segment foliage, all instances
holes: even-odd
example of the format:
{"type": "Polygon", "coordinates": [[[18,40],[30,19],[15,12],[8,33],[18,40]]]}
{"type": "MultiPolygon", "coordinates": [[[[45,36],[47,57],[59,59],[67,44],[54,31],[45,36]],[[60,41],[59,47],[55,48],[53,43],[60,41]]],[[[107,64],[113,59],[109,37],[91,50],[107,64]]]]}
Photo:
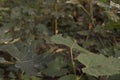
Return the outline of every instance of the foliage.
{"type": "Polygon", "coordinates": [[[112,4],[109,3],[109,0],[0,0],[0,79],[5,80],[119,80],[120,74],[120,60],[119,62],[120,54],[120,20],[119,7],[120,2],[115,0],[111,0],[112,4]]]}
{"type": "Polygon", "coordinates": [[[119,74],[120,65],[119,64],[119,60],[115,58],[111,57],[107,58],[102,55],[92,54],[80,54],[77,59],[79,60],[79,62],[83,63],[86,67],[87,68],[83,68],[83,72],[84,72],[97,77],[100,76],[108,75],[119,74]]]}

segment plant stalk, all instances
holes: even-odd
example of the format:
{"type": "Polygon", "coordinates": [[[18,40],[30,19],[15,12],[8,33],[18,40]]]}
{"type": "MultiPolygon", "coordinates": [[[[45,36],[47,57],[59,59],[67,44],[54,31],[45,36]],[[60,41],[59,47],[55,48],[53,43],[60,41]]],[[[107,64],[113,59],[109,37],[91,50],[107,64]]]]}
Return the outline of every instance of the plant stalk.
{"type": "MultiPolygon", "coordinates": [[[[58,20],[56,16],[54,16],[54,35],[58,34],[58,20]]],[[[55,0],[54,5],[54,9],[57,14],[58,11],[58,0],[55,0]]]]}
{"type": "Polygon", "coordinates": [[[70,48],[70,53],[72,65],[73,71],[76,77],[75,76],[75,80],[78,80],[76,72],[76,69],[74,60],[73,51],[73,47],[75,43],[75,40],[74,42],[70,48]]]}

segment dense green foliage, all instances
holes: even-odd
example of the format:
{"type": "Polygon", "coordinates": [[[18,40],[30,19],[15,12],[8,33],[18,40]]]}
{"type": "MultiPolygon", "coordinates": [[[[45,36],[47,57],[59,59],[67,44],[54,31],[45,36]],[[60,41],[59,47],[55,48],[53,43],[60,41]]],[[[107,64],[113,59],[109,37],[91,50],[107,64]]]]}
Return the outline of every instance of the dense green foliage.
{"type": "Polygon", "coordinates": [[[120,5],[120,1],[116,0],[58,0],[0,0],[0,80],[119,80],[120,78],[120,5]]]}

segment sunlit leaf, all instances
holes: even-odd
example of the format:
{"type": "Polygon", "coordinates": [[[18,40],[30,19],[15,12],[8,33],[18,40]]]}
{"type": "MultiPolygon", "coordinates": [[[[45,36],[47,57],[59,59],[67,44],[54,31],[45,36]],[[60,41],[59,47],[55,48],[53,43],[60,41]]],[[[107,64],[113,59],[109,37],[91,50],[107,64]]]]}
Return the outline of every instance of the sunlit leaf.
{"type": "Polygon", "coordinates": [[[117,16],[114,12],[110,11],[106,11],[106,13],[109,19],[113,21],[114,22],[118,22],[120,20],[119,16],[117,16]]]}
{"type": "Polygon", "coordinates": [[[105,24],[105,28],[110,29],[114,29],[115,28],[120,29],[120,22],[109,22],[105,24]]]}
{"type": "Polygon", "coordinates": [[[76,41],[69,37],[64,38],[64,36],[63,38],[61,34],[57,35],[51,37],[51,41],[57,44],[62,44],[68,46],[70,49],[71,47],[76,49],[84,53],[91,53],[91,52],[79,46],[76,41]]]}
{"type": "Polygon", "coordinates": [[[90,75],[98,77],[99,76],[112,75],[120,73],[120,61],[118,59],[111,57],[108,58],[104,56],[101,54],[100,55],[96,54],[80,54],[77,58],[77,60],[86,66],[86,67],[82,69],[84,73],[86,73],[90,75]]]}
{"type": "Polygon", "coordinates": [[[67,3],[74,4],[78,4],[79,2],[79,0],[69,0],[65,2],[67,3]]]}

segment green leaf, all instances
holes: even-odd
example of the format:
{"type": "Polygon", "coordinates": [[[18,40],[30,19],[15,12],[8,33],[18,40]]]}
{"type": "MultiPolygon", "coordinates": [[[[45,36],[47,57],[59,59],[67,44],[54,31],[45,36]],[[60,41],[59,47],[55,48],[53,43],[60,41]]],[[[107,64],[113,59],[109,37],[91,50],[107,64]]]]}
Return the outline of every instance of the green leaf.
{"type": "Polygon", "coordinates": [[[57,56],[56,58],[48,63],[47,64],[47,68],[43,70],[43,74],[44,74],[51,77],[60,76],[67,74],[68,70],[64,68],[66,65],[65,61],[62,56],[57,56]]]}
{"type": "Polygon", "coordinates": [[[0,69],[0,77],[3,77],[4,71],[3,69],[0,69]]]}
{"type": "Polygon", "coordinates": [[[71,74],[69,75],[67,75],[60,78],[57,80],[76,80],[76,76],[71,74]]]}
{"type": "Polygon", "coordinates": [[[120,18],[120,17],[113,12],[111,11],[106,11],[106,14],[111,21],[115,22],[119,22],[120,18]]]}
{"type": "Polygon", "coordinates": [[[105,24],[105,28],[110,29],[114,29],[115,28],[120,29],[120,21],[118,22],[111,22],[113,21],[109,22],[105,24]]]}
{"type": "Polygon", "coordinates": [[[42,35],[40,34],[48,35],[48,31],[49,32],[46,26],[42,24],[38,24],[38,25],[34,27],[34,31],[35,31],[37,35],[42,35]]]}
{"type": "Polygon", "coordinates": [[[98,0],[102,2],[107,2],[109,0],[98,0]]]}
{"type": "Polygon", "coordinates": [[[115,74],[117,75],[110,76],[109,80],[119,80],[120,78],[120,74],[115,74]]]}
{"type": "Polygon", "coordinates": [[[22,17],[21,8],[22,7],[16,7],[12,9],[11,12],[11,19],[20,19],[22,17]]]}
{"type": "Polygon", "coordinates": [[[86,30],[82,31],[79,31],[78,34],[85,36],[89,35],[90,33],[90,31],[86,30]]]}
{"type": "Polygon", "coordinates": [[[33,76],[24,75],[22,76],[23,80],[41,80],[43,79],[33,76]]]}
{"type": "Polygon", "coordinates": [[[5,43],[6,44],[10,41],[12,40],[12,36],[10,32],[9,32],[11,29],[13,25],[14,24],[8,23],[4,24],[1,28],[0,26],[0,44],[5,43]]]}
{"type": "Polygon", "coordinates": [[[15,79],[15,75],[11,72],[9,73],[9,77],[13,78],[14,79],[15,79]]]}
{"type": "Polygon", "coordinates": [[[36,77],[33,76],[31,79],[32,80],[42,80],[40,78],[36,77]]]}
{"type": "Polygon", "coordinates": [[[100,0],[102,1],[98,0],[100,1],[95,1],[97,5],[103,8],[108,9],[109,7],[109,5],[105,3],[107,0],[100,0]]]}
{"type": "Polygon", "coordinates": [[[120,73],[120,61],[118,59],[111,57],[108,58],[106,57],[101,54],[100,55],[96,54],[80,54],[77,58],[77,60],[86,66],[86,67],[82,69],[83,71],[83,72],[96,77],[101,76],[108,75],[112,75],[120,73]]]}
{"type": "Polygon", "coordinates": [[[36,47],[34,42],[31,43],[33,44],[27,44],[23,42],[18,42],[14,44],[1,45],[0,48],[0,50],[3,51],[7,52],[13,57],[17,60],[15,66],[18,68],[20,68],[28,74],[31,75],[36,75],[37,74],[37,70],[34,68],[34,64],[33,57],[35,56],[35,52],[34,52],[36,47]],[[28,67],[29,65],[29,69],[28,67]]]}
{"type": "Polygon", "coordinates": [[[31,78],[29,76],[25,75],[22,76],[23,80],[29,80],[31,78]]]}
{"type": "Polygon", "coordinates": [[[70,1],[66,1],[66,3],[75,4],[79,4],[79,0],[68,0],[70,1]]]}
{"type": "Polygon", "coordinates": [[[0,11],[9,11],[11,9],[8,8],[4,8],[0,7],[0,11]]]}
{"type": "Polygon", "coordinates": [[[0,38],[0,44],[8,44],[12,39],[11,35],[9,35],[3,34],[5,35],[1,35],[0,38]]]}
{"type": "Polygon", "coordinates": [[[1,45],[0,47],[1,51],[9,52],[9,54],[10,54],[15,58],[18,60],[19,60],[23,57],[19,55],[22,55],[22,53],[17,49],[18,48],[14,46],[16,45],[10,44],[8,45],[1,45]]]}
{"type": "Polygon", "coordinates": [[[58,35],[56,35],[51,37],[51,41],[57,44],[61,44],[67,46],[67,47],[76,49],[80,51],[80,52],[87,53],[93,53],[79,46],[76,41],[70,38],[71,37],[67,37],[65,38],[61,36],[63,35],[60,34],[58,35]]]}

